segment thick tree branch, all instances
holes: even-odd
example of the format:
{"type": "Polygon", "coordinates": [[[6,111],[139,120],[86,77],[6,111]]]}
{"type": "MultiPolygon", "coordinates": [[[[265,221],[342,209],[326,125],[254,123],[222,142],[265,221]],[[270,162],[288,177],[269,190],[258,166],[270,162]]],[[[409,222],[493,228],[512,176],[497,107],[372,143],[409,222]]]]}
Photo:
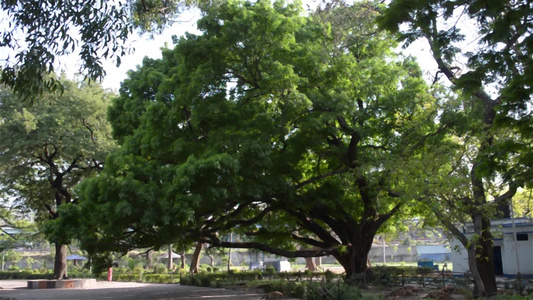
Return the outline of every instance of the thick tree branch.
{"type": "Polygon", "coordinates": [[[83,119],[82,117],[81,121],[82,125],[89,131],[91,140],[95,145],[97,144],[94,132],[90,126],[87,123],[84,117],[83,119]]]}
{"type": "Polygon", "coordinates": [[[381,226],[384,223],[391,217],[399,211],[403,204],[403,202],[400,202],[396,204],[388,213],[380,215],[376,223],[381,226]]]}
{"type": "Polygon", "coordinates": [[[437,209],[432,211],[434,212],[434,213],[439,220],[444,226],[447,229],[451,232],[454,237],[458,239],[465,248],[468,248],[469,241],[465,234],[462,233],[449,219],[449,218],[444,215],[442,211],[441,211],[437,209]]]}
{"type": "Polygon", "coordinates": [[[331,245],[317,240],[312,238],[304,237],[294,234],[292,234],[292,238],[294,239],[302,242],[315,247],[321,248],[321,249],[330,247],[331,245]]]}
{"type": "Polygon", "coordinates": [[[58,213],[48,204],[44,204],[44,206],[49,213],[52,220],[53,219],[54,219],[58,217],[58,213]]]}
{"type": "Polygon", "coordinates": [[[508,201],[516,194],[518,189],[518,185],[513,182],[509,185],[509,189],[503,194],[497,197],[495,197],[494,202],[496,202],[498,204],[502,204],[508,201]]]}
{"type": "Polygon", "coordinates": [[[318,206],[310,210],[310,216],[314,219],[320,220],[321,221],[328,225],[331,230],[336,234],[343,244],[347,244],[349,241],[351,235],[350,231],[354,231],[352,225],[357,223],[350,214],[346,213],[347,212],[340,207],[339,206],[337,211],[344,216],[344,221],[340,222],[332,217],[329,213],[327,208],[320,206],[318,206]]]}
{"type": "Polygon", "coordinates": [[[268,245],[256,242],[232,242],[222,241],[217,238],[213,239],[208,239],[204,241],[211,244],[210,248],[216,247],[231,248],[251,249],[255,249],[277,255],[282,256],[289,258],[300,257],[316,257],[327,256],[337,250],[337,246],[330,247],[326,249],[318,249],[300,250],[292,251],[275,248],[268,245]]]}
{"type": "Polygon", "coordinates": [[[225,225],[218,228],[213,228],[212,232],[213,231],[225,230],[229,230],[237,226],[249,226],[254,224],[263,219],[272,209],[269,207],[267,207],[258,214],[251,218],[243,220],[237,219],[236,220],[236,216],[228,218],[230,221],[225,222],[224,224],[225,225]]]}
{"type": "Polygon", "coordinates": [[[286,209],[287,212],[295,217],[300,221],[301,225],[309,231],[315,234],[319,238],[325,242],[331,244],[340,244],[339,241],[332,236],[331,233],[326,230],[307,215],[300,211],[294,210],[286,209]]]}
{"type": "Polygon", "coordinates": [[[351,169],[339,169],[337,170],[331,171],[323,174],[319,176],[314,177],[304,181],[298,184],[295,188],[298,189],[306,185],[311,184],[320,180],[326,178],[330,176],[346,173],[351,171],[351,169]]]}

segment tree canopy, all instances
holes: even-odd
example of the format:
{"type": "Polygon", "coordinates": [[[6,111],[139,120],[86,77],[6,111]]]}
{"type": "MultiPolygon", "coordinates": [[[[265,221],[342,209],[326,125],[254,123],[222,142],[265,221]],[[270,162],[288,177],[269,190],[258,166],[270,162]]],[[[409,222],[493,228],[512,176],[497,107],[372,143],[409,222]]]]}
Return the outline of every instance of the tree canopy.
{"type": "Polygon", "coordinates": [[[32,99],[41,93],[61,87],[60,82],[47,75],[55,71],[62,56],[72,54],[80,56],[80,71],[90,79],[101,79],[105,74],[102,64],[103,59],[112,58],[120,65],[120,59],[128,50],[127,39],[135,28],[144,31],[161,30],[179,11],[179,7],[192,1],[147,1],[143,0],[113,1],[89,0],[76,1],[38,0],[22,1],[1,1],[3,31],[0,37],[0,46],[3,62],[0,68],[0,83],[12,88],[20,95],[32,99]]]}
{"type": "Polygon", "coordinates": [[[159,247],[166,244],[193,241],[207,242],[212,246],[253,248],[289,257],[334,255],[347,271],[347,276],[364,271],[374,234],[401,210],[405,214],[417,209],[417,205],[407,205],[417,191],[407,185],[424,180],[417,176],[421,163],[416,156],[421,146],[434,130],[432,120],[437,111],[437,101],[429,92],[418,67],[410,58],[398,58],[392,51],[396,44],[389,35],[377,32],[373,19],[378,14],[376,3],[366,3],[327,12],[320,16],[303,17],[298,4],[264,1],[251,2],[229,1],[218,6],[207,8],[197,26],[204,33],[199,36],[190,34],[177,40],[175,49],[165,49],[161,60],[145,59],[142,66],[129,74],[111,108],[109,114],[115,136],[122,147],[110,155],[101,174],[82,183],[79,205],[64,207],[62,221],[75,226],[83,247],[91,253],[128,250],[137,247],[159,247]],[[348,13],[358,17],[342,27],[333,27],[329,21],[348,13]],[[235,242],[227,241],[224,237],[233,230],[241,239],[235,242]]]}
{"type": "MultiPolygon", "coordinates": [[[[48,93],[40,98],[38,102],[31,106],[24,105],[17,96],[6,90],[0,91],[0,134],[3,140],[0,146],[0,187],[6,195],[2,200],[5,205],[26,208],[34,214],[36,221],[43,225],[44,221],[57,219],[59,215],[59,207],[67,203],[75,203],[77,198],[74,188],[83,178],[94,175],[96,171],[102,168],[105,157],[116,145],[111,138],[111,129],[106,118],[106,112],[108,96],[100,86],[61,80],[66,90],[62,93],[48,93]]],[[[68,227],[55,228],[58,230],[48,237],[58,246],[69,242],[64,231],[68,231],[68,227]]],[[[59,263],[58,256],[61,252],[56,249],[56,264],[59,263]]]]}
{"type": "Polygon", "coordinates": [[[531,171],[532,153],[530,149],[533,126],[531,112],[532,96],[531,85],[533,81],[531,69],[532,31],[532,7],[530,3],[521,1],[392,1],[379,20],[381,26],[399,34],[400,39],[408,45],[418,39],[424,39],[429,43],[432,54],[438,66],[436,78],[442,74],[457,93],[445,105],[439,121],[448,135],[449,146],[438,160],[444,158],[440,171],[429,176],[436,192],[431,203],[445,210],[434,209],[443,223],[469,251],[469,265],[475,279],[477,296],[496,293],[492,246],[493,240],[490,230],[490,219],[498,216],[498,210],[508,217],[510,200],[521,186],[531,186],[532,180],[531,171]],[[470,238],[453,225],[453,221],[474,222],[475,233],[470,238]]]}

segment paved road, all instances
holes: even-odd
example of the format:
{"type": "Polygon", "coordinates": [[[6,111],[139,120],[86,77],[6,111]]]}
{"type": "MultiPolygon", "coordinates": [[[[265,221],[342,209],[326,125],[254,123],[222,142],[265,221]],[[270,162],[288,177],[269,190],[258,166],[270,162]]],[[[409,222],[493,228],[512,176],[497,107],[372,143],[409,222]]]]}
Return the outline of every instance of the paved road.
{"type": "Polygon", "coordinates": [[[0,280],[0,300],[22,300],[45,299],[63,300],[70,299],[113,299],[124,300],[128,299],[165,300],[177,299],[178,300],[193,299],[226,300],[260,300],[264,293],[256,291],[237,291],[225,289],[217,289],[187,286],[181,286],[177,284],[154,284],[122,282],[97,282],[96,286],[90,288],[80,289],[26,289],[27,281],[23,280],[0,280]]]}

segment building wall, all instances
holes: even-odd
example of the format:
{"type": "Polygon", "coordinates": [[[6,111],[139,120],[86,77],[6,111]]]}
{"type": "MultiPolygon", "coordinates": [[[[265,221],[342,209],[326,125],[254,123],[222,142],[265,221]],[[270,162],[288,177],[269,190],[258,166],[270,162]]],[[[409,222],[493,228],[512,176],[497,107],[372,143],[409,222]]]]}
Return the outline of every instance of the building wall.
{"type": "MultiPolygon", "coordinates": [[[[494,246],[501,246],[502,260],[503,274],[506,276],[516,276],[517,272],[517,265],[515,243],[513,237],[513,229],[508,222],[495,228],[493,232],[496,236],[500,236],[503,238],[494,240],[494,246]]],[[[518,254],[520,269],[520,273],[523,275],[533,275],[533,225],[525,224],[527,225],[517,225],[515,230],[520,234],[528,234],[528,240],[517,241],[518,247],[518,254]]],[[[453,264],[453,272],[462,273],[469,271],[468,262],[468,258],[466,250],[458,240],[453,239],[450,241],[451,255],[451,260],[453,264]]]]}
{"type": "MultiPolygon", "coordinates": [[[[503,269],[504,275],[515,276],[518,272],[516,254],[517,253],[512,233],[506,233],[503,238],[504,242],[504,247],[502,247],[502,257],[503,269]]],[[[520,274],[533,274],[533,233],[527,233],[528,237],[528,240],[521,241],[517,241],[516,244],[518,247],[518,262],[520,266],[520,274]]]]}
{"type": "Polygon", "coordinates": [[[469,271],[468,260],[468,255],[466,250],[463,246],[458,240],[454,239],[453,238],[450,242],[451,253],[450,255],[451,261],[453,265],[453,272],[456,273],[464,273],[468,271],[469,271]]]}

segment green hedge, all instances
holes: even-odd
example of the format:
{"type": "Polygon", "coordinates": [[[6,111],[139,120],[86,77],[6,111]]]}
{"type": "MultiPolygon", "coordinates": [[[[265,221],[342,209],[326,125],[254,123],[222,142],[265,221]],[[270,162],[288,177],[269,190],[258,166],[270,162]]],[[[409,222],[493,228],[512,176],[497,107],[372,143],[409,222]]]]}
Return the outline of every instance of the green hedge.
{"type": "Polygon", "coordinates": [[[172,283],[179,282],[179,275],[177,274],[172,275],[168,274],[147,274],[143,275],[143,282],[154,283],[172,283]]]}
{"type": "MultiPolygon", "coordinates": [[[[26,279],[30,280],[39,279],[53,279],[53,273],[49,272],[44,272],[46,273],[41,272],[23,271],[0,271],[0,280],[13,280],[26,279]]],[[[68,272],[69,278],[93,278],[93,277],[88,270],[85,272],[68,272]]]]}
{"type": "Polygon", "coordinates": [[[23,279],[27,279],[31,280],[34,279],[52,279],[54,274],[50,273],[34,273],[30,271],[0,271],[0,280],[4,280],[23,279]]]}

